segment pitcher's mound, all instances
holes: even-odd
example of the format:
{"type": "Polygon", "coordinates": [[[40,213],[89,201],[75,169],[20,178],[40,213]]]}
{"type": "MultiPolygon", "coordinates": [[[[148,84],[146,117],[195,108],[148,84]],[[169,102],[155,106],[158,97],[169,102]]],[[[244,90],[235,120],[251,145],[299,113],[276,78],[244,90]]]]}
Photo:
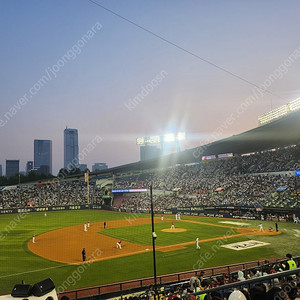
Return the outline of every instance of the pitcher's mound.
{"type": "Polygon", "coordinates": [[[175,233],[187,231],[187,229],[183,228],[176,228],[172,229],[168,228],[169,229],[163,229],[160,231],[167,232],[177,232],[175,233]]]}

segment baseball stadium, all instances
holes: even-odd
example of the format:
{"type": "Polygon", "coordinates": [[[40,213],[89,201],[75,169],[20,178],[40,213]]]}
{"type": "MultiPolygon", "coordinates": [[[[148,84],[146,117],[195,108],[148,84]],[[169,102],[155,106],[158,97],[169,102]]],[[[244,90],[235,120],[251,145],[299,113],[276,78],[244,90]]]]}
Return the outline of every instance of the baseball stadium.
{"type": "Polygon", "coordinates": [[[214,293],[218,293],[225,297],[227,291],[238,291],[244,287],[255,290],[259,284],[283,282],[290,287],[290,281],[297,281],[300,248],[299,244],[300,232],[299,222],[300,214],[299,180],[300,158],[300,112],[297,110],[246,132],[184,151],[83,175],[61,176],[41,181],[0,187],[0,201],[1,277],[0,294],[9,294],[15,285],[15,297],[31,298],[25,291],[28,286],[41,287],[40,295],[47,295],[54,287],[59,299],[169,299],[188,298],[194,293],[215,299],[214,293]],[[201,286],[200,290],[194,284],[198,280],[201,286]]]}

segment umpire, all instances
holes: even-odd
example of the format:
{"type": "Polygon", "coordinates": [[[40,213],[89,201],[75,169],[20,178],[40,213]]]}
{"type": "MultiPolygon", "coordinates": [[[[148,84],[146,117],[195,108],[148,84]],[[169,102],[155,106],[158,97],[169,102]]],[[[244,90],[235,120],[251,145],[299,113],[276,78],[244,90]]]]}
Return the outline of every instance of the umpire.
{"type": "Polygon", "coordinates": [[[82,253],[82,259],[84,263],[86,260],[86,253],[85,248],[83,248],[82,253]]]}

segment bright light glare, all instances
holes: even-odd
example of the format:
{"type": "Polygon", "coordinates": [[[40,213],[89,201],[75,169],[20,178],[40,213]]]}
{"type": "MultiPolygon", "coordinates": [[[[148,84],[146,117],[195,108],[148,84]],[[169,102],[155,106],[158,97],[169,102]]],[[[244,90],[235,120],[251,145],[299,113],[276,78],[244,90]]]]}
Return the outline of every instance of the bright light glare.
{"type": "Polygon", "coordinates": [[[175,135],[171,133],[172,134],[165,134],[164,137],[164,142],[171,142],[175,141],[175,135]]]}
{"type": "Polygon", "coordinates": [[[184,132],[179,132],[177,135],[177,140],[180,141],[181,141],[186,139],[186,133],[184,132]]]}

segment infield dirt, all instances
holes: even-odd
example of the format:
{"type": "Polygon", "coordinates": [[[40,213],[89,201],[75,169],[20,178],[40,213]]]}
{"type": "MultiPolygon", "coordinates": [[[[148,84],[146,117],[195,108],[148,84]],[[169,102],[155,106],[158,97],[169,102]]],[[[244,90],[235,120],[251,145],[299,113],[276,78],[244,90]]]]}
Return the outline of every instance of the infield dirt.
{"type": "MultiPolygon", "coordinates": [[[[84,247],[86,251],[87,262],[106,260],[131,255],[148,252],[152,250],[152,245],[144,245],[136,244],[125,241],[122,242],[122,249],[118,249],[116,246],[118,239],[102,234],[103,226],[103,222],[92,223],[85,233],[83,224],[63,228],[47,232],[36,237],[33,244],[31,239],[28,243],[29,250],[37,255],[45,258],[49,260],[67,264],[83,264],[81,252],[84,247]]],[[[280,232],[270,232],[266,230],[260,233],[256,228],[246,228],[224,225],[220,225],[196,221],[184,220],[183,222],[190,222],[228,228],[235,228],[239,232],[230,236],[230,238],[251,234],[264,235],[273,235],[280,234],[280,232]]],[[[150,218],[137,218],[132,225],[131,222],[125,219],[110,221],[106,221],[106,228],[113,228],[146,224],[150,224],[150,218]]],[[[194,244],[195,240],[188,242],[164,246],[156,246],[156,251],[167,252],[183,249],[188,245],[194,244]]],[[[225,237],[222,236],[198,241],[201,243],[223,239],[225,237]]],[[[155,223],[174,221],[171,219],[165,219],[165,221],[161,221],[160,218],[155,218],[155,223]]],[[[172,232],[182,232],[183,228],[177,228],[172,232]]],[[[171,229],[166,229],[170,231],[171,229]]]]}

